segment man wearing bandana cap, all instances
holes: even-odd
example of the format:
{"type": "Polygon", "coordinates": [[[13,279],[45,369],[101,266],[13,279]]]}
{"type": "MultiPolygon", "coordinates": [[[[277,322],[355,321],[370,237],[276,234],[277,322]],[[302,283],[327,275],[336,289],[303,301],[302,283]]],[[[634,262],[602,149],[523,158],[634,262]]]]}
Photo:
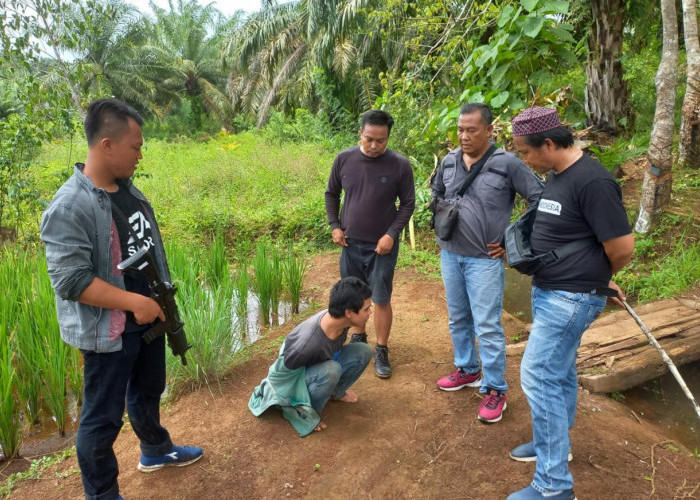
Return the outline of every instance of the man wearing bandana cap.
{"type": "Polygon", "coordinates": [[[533,276],[532,297],[533,324],[521,365],[521,384],[531,409],[534,440],[513,448],[509,457],[519,461],[536,461],[535,476],[529,486],[510,495],[508,500],[553,499],[575,499],[572,476],[568,468],[571,446],[568,432],[574,423],[577,396],[576,353],[583,333],[604,308],[607,296],[612,296],[613,302],[620,303],[616,295],[624,300],[624,294],[611,280],[612,276],[630,262],[634,247],[634,241],[622,201],[621,190],[614,178],[601,164],[574,145],[572,134],[562,126],[555,109],[535,106],[520,113],[513,121],[514,144],[524,162],[537,172],[547,174],[546,184],[539,203],[531,237],[533,252],[538,255],[560,247],[570,242],[583,239],[590,239],[590,245],[541,269],[533,276]]]}

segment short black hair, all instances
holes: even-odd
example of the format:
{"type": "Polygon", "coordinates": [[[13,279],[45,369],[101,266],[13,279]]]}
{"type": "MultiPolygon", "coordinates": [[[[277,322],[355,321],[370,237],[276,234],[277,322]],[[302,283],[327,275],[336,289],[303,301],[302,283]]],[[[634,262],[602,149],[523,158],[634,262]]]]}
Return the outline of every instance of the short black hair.
{"type": "Polygon", "coordinates": [[[530,146],[538,148],[542,146],[547,138],[549,139],[554,143],[557,148],[568,148],[574,145],[574,141],[573,134],[565,127],[560,126],[553,129],[542,132],[527,135],[523,136],[526,144],[530,146]]]}
{"type": "Polygon", "coordinates": [[[390,133],[394,123],[394,120],[391,115],[387,112],[382,110],[370,110],[362,115],[361,120],[361,129],[364,129],[366,125],[384,126],[388,126],[388,132],[390,133]]]}
{"type": "Polygon", "coordinates": [[[133,119],[139,126],[143,126],[144,121],[136,110],[119,100],[111,98],[104,98],[93,101],[89,106],[84,122],[84,128],[88,146],[92,146],[100,139],[106,137],[119,138],[125,133],[128,128],[128,118],[133,119]]]}
{"type": "Polygon", "coordinates": [[[366,299],[371,298],[372,290],[365,282],[358,278],[354,277],[346,277],[337,282],[331,290],[330,295],[328,311],[333,318],[342,318],[345,314],[345,312],[348,308],[357,314],[363,306],[366,299]]]}
{"type": "Polygon", "coordinates": [[[460,112],[460,116],[477,112],[481,113],[482,120],[487,126],[491,124],[493,120],[493,114],[491,109],[488,105],[481,103],[470,103],[462,106],[460,112]]]}

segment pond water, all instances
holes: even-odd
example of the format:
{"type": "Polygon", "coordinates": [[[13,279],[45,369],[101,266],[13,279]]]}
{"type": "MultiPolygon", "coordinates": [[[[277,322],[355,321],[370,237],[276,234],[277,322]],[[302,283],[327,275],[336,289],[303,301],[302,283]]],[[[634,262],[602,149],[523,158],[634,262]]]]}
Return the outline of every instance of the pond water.
{"type": "MultiPolygon", "coordinates": [[[[244,339],[237,335],[234,336],[234,351],[238,350],[246,343],[253,343],[259,339],[264,324],[262,316],[260,312],[260,305],[257,295],[253,292],[249,291],[247,299],[247,313],[245,323],[244,339]]],[[[284,301],[280,301],[277,312],[271,312],[270,325],[282,325],[291,319],[293,315],[291,302],[284,301]]],[[[308,301],[301,301],[299,305],[299,313],[307,310],[310,305],[308,301]]],[[[234,311],[233,324],[239,324],[240,320],[234,311]]]]}
{"type": "MultiPolygon", "coordinates": [[[[641,419],[661,424],[666,430],[668,437],[681,443],[692,451],[696,449],[700,451],[700,422],[693,406],[683,392],[672,374],[668,373],[663,376],[636,387],[625,392],[623,402],[634,411],[641,419]]],[[[504,310],[514,315],[526,323],[532,323],[531,304],[531,277],[519,273],[513,269],[506,267],[506,284],[503,303],[504,310]]],[[[680,373],[697,401],[700,403],[700,362],[679,367],[680,373]]],[[[617,311],[619,307],[612,305],[609,300],[604,312],[617,311]]]]}
{"type": "Polygon", "coordinates": [[[505,281],[506,281],[503,300],[503,309],[526,323],[532,323],[531,302],[531,295],[532,277],[522,274],[515,270],[506,266],[505,275],[505,281]]]}
{"type": "MultiPolygon", "coordinates": [[[[659,424],[665,428],[668,437],[676,440],[686,446],[691,451],[696,450],[700,451],[700,420],[695,412],[694,408],[671,373],[667,373],[663,376],[631,389],[623,393],[625,404],[633,410],[643,420],[649,420],[659,424]]],[[[683,379],[696,400],[700,397],[700,362],[695,362],[678,368],[683,379]]]]}

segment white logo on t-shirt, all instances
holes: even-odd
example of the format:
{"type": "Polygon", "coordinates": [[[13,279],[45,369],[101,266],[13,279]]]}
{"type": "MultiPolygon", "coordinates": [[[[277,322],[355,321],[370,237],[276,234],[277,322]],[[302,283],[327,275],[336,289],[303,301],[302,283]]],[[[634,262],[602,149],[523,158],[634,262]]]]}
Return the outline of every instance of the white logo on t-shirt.
{"type": "MultiPolygon", "coordinates": [[[[150,229],[150,224],[144,215],[139,211],[131,215],[129,219],[129,223],[131,224],[134,231],[139,238],[143,239],[146,229],[150,229]]],[[[131,244],[134,243],[133,236],[130,236],[127,244],[131,244]]]]}
{"type": "Polygon", "coordinates": [[[557,216],[561,214],[561,203],[551,200],[541,199],[538,206],[538,211],[542,211],[546,213],[552,214],[557,216]]]}

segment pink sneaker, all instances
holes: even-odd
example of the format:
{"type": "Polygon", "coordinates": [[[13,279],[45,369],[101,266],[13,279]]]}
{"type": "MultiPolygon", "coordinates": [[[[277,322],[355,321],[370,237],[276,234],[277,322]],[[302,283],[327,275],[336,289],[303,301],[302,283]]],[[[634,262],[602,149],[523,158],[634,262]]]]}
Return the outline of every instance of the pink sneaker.
{"type": "Polygon", "coordinates": [[[458,369],[449,375],[438,380],[437,384],[439,389],[446,391],[456,391],[466,387],[479,387],[481,384],[481,379],[480,372],[478,372],[471,374],[465,372],[460,369],[458,369]]]}
{"type": "Polygon", "coordinates": [[[490,390],[485,396],[479,408],[478,419],[485,423],[494,423],[501,420],[503,411],[507,408],[506,401],[506,393],[500,393],[495,390],[490,390]]]}

